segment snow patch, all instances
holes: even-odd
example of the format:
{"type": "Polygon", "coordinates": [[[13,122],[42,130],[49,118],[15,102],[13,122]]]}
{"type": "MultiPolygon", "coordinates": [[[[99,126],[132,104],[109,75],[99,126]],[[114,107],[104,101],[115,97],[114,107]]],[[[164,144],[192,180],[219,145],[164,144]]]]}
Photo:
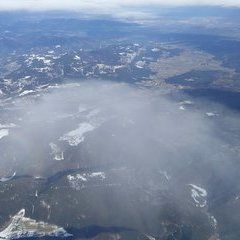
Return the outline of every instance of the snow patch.
{"type": "Polygon", "coordinates": [[[81,59],[77,54],[74,58],[74,60],[80,60],[81,59]]]}
{"type": "Polygon", "coordinates": [[[215,217],[213,216],[210,217],[210,218],[212,225],[214,229],[218,229],[217,228],[218,223],[215,217]]]}
{"type": "Polygon", "coordinates": [[[167,172],[165,171],[160,171],[160,175],[161,173],[165,178],[168,182],[171,178],[167,172]]]}
{"type": "Polygon", "coordinates": [[[135,66],[138,68],[142,69],[145,65],[145,62],[143,61],[138,61],[135,66]]]}
{"type": "Polygon", "coordinates": [[[146,237],[150,240],[155,240],[157,239],[151,236],[152,235],[145,234],[146,237]]]}
{"type": "Polygon", "coordinates": [[[93,172],[91,173],[85,173],[72,175],[68,175],[67,178],[69,182],[70,186],[76,190],[80,190],[80,189],[84,188],[84,183],[85,183],[91,180],[98,180],[102,181],[107,178],[104,172],[93,172]]]}
{"type": "Polygon", "coordinates": [[[57,145],[53,143],[50,143],[49,145],[52,151],[51,153],[54,157],[55,160],[58,161],[64,160],[64,156],[63,151],[61,151],[60,147],[57,145]]]}
{"type": "Polygon", "coordinates": [[[35,91],[31,90],[26,90],[19,94],[20,97],[23,96],[33,93],[35,93],[35,91]]]}
{"type": "Polygon", "coordinates": [[[103,179],[107,178],[106,177],[104,172],[94,172],[88,175],[90,176],[88,177],[92,178],[97,177],[103,179]]]}
{"type": "Polygon", "coordinates": [[[179,103],[182,105],[192,105],[193,103],[193,102],[189,100],[185,100],[185,101],[179,103]]]}
{"type": "Polygon", "coordinates": [[[4,177],[0,178],[0,182],[6,182],[11,180],[16,176],[16,172],[14,172],[12,176],[6,177],[4,177]]]}
{"type": "Polygon", "coordinates": [[[0,139],[1,139],[9,135],[9,129],[0,129],[0,139]]]}
{"type": "Polygon", "coordinates": [[[65,134],[61,137],[58,139],[61,141],[66,141],[68,142],[70,146],[77,146],[85,140],[85,134],[94,130],[95,128],[94,126],[89,123],[85,122],[81,123],[80,123],[78,128],[65,134]]]}
{"type": "Polygon", "coordinates": [[[44,222],[38,222],[35,220],[28,218],[25,217],[25,209],[22,209],[13,217],[10,223],[7,228],[6,228],[1,232],[0,233],[0,239],[11,239],[30,238],[49,237],[53,237],[66,238],[72,236],[72,235],[68,233],[62,228],[55,225],[48,224],[44,222]]]}
{"type": "Polygon", "coordinates": [[[200,187],[193,184],[189,184],[189,185],[191,188],[191,196],[193,199],[197,207],[198,207],[202,208],[206,206],[207,202],[206,198],[207,196],[207,191],[204,189],[200,187]]]}
{"type": "Polygon", "coordinates": [[[87,109],[85,107],[81,106],[79,106],[78,111],[80,113],[82,113],[86,111],[87,109]]]}
{"type": "Polygon", "coordinates": [[[208,112],[205,114],[209,117],[214,117],[219,115],[217,114],[212,112],[208,112]]]}
{"type": "Polygon", "coordinates": [[[161,50],[158,48],[154,48],[150,50],[153,52],[159,52],[161,50]]]}
{"type": "Polygon", "coordinates": [[[12,123],[8,124],[0,124],[0,129],[12,128],[16,127],[16,125],[12,123]]]}
{"type": "Polygon", "coordinates": [[[179,109],[184,111],[185,109],[185,107],[184,106],[180,106],[179,109]]]}

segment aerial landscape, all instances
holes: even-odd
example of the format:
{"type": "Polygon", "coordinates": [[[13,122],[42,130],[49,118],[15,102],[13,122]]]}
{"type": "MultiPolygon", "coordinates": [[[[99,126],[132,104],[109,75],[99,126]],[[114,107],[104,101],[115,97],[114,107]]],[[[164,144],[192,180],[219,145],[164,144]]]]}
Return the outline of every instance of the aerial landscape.
{"type": "Polygon", "coordinates": [[[160,0],[139,1],[127,0],[68,0],[0,0],[0,240],[30,239],[111,240],[240,240],[240,58],[240,0],[215,0],[211,1],[185,0],[172,0],[168,2],[160,0]]]}

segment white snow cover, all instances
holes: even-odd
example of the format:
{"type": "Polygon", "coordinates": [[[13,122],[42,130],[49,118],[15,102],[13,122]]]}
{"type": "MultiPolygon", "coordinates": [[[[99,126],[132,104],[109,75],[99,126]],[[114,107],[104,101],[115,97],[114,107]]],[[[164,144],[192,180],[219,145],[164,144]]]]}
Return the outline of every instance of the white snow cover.
{"type": "Polygon", "coordinates": [[[1,139],[9,135],[9,129],[0,129],[0,139],[1,139]]]}
{"type": "Polygon", "coordinates": [[[185,107],[184,106],[180,106],[179,109],[181,110],[185,110],[185,107]]]}
{"type": "Polygon", "coordinates": [[[161,50],[158,48],[154,48],[150,50],[153,52],[159,52],[161,50]]]}
{"type": "Polygon", "coordinates": [[[81,113],[85,112],[87,109],[83,106],[80,105],[78,109],[78,112],[81,113]]]}
{"type": "Polygon", "coordinates": [[[53,155],[55,160],[58,161],[64,160],[64,156],[63,151],[61,151],[60,147],[54,143],[50,143],[49,145],[52,151],[52,155],[53,155]]]}
{"type": "Polygon", "coordinates": [[[142,69],[144,67],[145,63],[144,61],[138,61],[135,66],[138,68],[142,69]]]}
{"type": "Polygon", "coordinates": [[[84,183],[85,183],[90,180],[94,179],[102,181],[102,180],[106,179],[106,176],[104,172],[93,172],[91,173],[85,173],[72,175],[68,175],[67,178],[71,187],[77,190],[84,188],[84,183]]]}
{"type": "Polygon", "coordinates": [[[8,124],[0,124],[0,129],[12,128],[16,127],[16,125],[12,123],[8,124]]]}
{"type": "Polygon", "coordinates": [[[215,229],[217,229],[218,223],[215,217],[213,216],[211,216],[210,219],[211,219],[212,225],[214,228],[215,229]]]}
{"type": "Polygon", "coordinates": [[[8,177],[4,177],[0,178],[0,182],[6,182],[11,180],[15,177],[16,173],[15,171],[12,176],[8,177]]]}
{"type": "Polygon", "coordinates": [[[165,178],[168,182],[171,178],[167,172],[168,171],[160,171],[160,175],[161,173],[165,178]]]}
{"type": "Polygon", "coordinates": [[[101,111],[101,110],[97,108],[92,110],[87,114],[87,116],[86,117],[91,120],[98,115],[101,111]]]}
{"type": "Polygon", "coordinates": [[[81,175],[82,174],[78,174],[74,176],[72,175],[68,175],[67,177],[69,181],[73,181],[80,180],[86,182],[87,181],[87,177],[86,179],[85,174],[81,175]]]}
{"type": "Polygon", "coordinates": [[[61,137],[58,139],[61,141],[66,141],[68,142],[70,146],[77,146],[82,142],[83,142],[85,138],[85,134],[94,130],[95,128],[92,124],[85,122],[81,123],[80,123],[78,128],[65,134],[61,137]]]}
{"type": "Polygon", "coordinates": [[[77,54],[74,58],[74,60],[80,60],[81,59],[77,54]]]}
{"type": "Polygon", "coordinates": [[[208,112],[205,114],[209,117],[213,117],[218,115],[217,114],[212,112],[208,112]]]}
{"type": "Polygon", "coordinates": [[[189,100],[185,100],[185,101],[179,103],[181,104],[188,105],[192,105],[193,103],[193,102],[189,100]]]}
{"type": "Polygon", "coordinates": [[[104,172],[94,172],[90,174],[87,176],[92,177],[98,177],[103,179],[107,178],[106,177],[104,172]]]}
{"type": "Polygon", "coordinates": [[[206,198],[207,196],[207,191],[204,189],[200,187],[193,184],[189,184],[189,185],[191,188],[191,196],[193,199],[197,207],[201,207],[202,208],[206,206],[207,202],[206,198]]]}
{"type": "Polygon", "coordinates": [[[31,93],[35,93],[35,91],[31,90],[26,90],[19,94],[20,97],[23,96],[27,95],[31,93]]]}
{"type": "Polygon", "coordinates": [[[13,217],[10,223],[7,228],[6,228],[1,232],[0,233],[0,239],[17,239],[21,238],[38,237],[55,237],[64,238],[72,236],[72,235],[68,233],[62,228],[55,225],[51,225],[44,222],[38,222],[35,220],[28,218],[25,217],[25,209],[22,209],[13,217]]]}
{"type": "Polygon", "coordinates": [[[106,176],[104,172],[94,172],[92,173],[87,173],[72,175],[68,175],[67,177],[69,181],[76,180],[86,181],[91,178],[98,178],[102,179],[102,180],[106,178],[106,176]]]}
{"type": "Polygon", "coordinates": [[[152,235],[145,234],[146,237],[150,240],[155,240],[157,239],[151,236],[152,235]]]}

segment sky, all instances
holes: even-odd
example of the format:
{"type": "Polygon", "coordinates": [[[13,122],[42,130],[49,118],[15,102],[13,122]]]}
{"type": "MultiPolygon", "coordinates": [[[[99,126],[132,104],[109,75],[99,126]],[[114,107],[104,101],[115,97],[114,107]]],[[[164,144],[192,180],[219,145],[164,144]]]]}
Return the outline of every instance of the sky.
{"type": "Polygon", "coordinates": [[[240,0],[188,0],[127,0],[66,0],[7,0],[0,0],[0,10],[61,10],[80,10],[99,11],[106,12],[120,9],[130,7],[137,7],[157,5],[179,6],[194,5],[209,5],[232,6],[236,6],[240,7],[240,0]]]}

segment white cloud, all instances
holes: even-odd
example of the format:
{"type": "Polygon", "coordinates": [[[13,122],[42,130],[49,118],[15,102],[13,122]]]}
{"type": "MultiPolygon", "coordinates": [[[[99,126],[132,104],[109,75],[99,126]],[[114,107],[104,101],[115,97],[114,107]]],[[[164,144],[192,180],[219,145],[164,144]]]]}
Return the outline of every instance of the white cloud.
{"type": "Polygon", "coordinates": [[[0,0],[0,10],[14,10],[18,9],[35,10],[86,10],[94,12],[111,12],[115,10],[119,10],[126,7],[137,7],[141,6],[162,5],[174,6],[189,5],[210,5],[233,6],[240,6],[240,1],[238,0],[186,0],[125,0],[66,0],[8,0],[0,0]]]}

